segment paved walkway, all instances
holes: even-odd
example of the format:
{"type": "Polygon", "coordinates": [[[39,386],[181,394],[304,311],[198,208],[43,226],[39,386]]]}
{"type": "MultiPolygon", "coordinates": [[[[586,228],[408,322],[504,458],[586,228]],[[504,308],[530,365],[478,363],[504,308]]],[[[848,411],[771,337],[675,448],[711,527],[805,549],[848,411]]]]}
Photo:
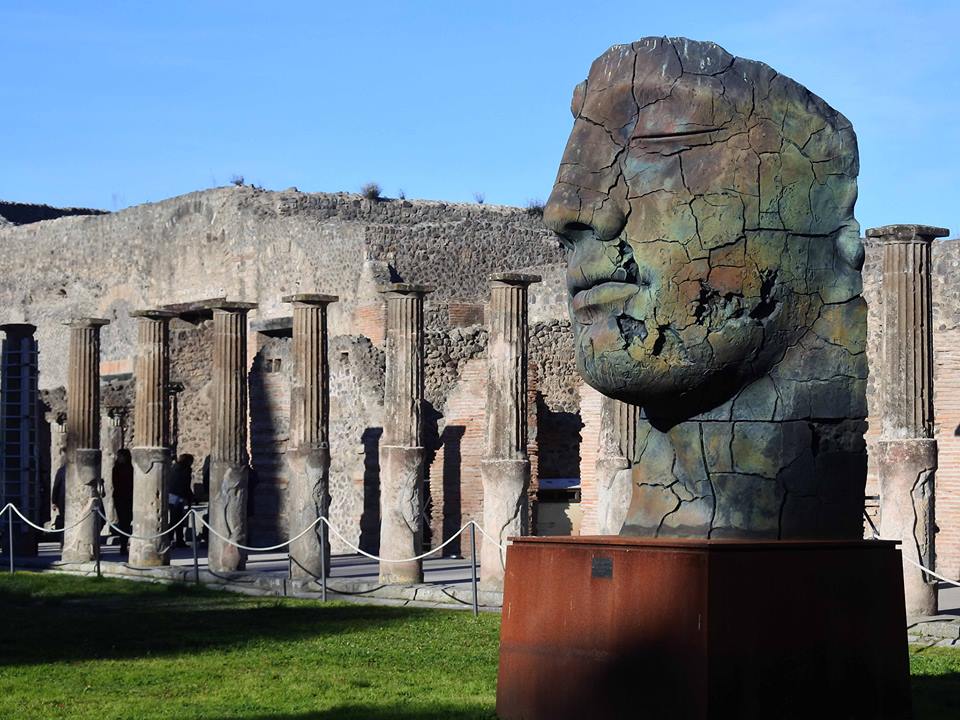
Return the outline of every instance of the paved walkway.
{"type": "MultiPolygon", "coordinates": [[[[360,555],[335,555],[331,562],[332,567],[328,583],[328,598],[335,599],[421,606],[471,608],[473,603],[470,561],[459,558],[427,558],[424,562],[424,584],[407,586],[381,585],[378,581],[378,563],[360,555]]],[[[243,592],[317,598],[321,593],[320,582],[289,581],[287,552],[250,553],[246,570],[240,573],[216,574],[208,571],[205,554],[205,546],[201,545],[199,563],[201,583],[243,592]]],[[[148,580],[192,582],[194,578],[192,551],[190,547],[174,549],[170,568],[137,569],[126,564],[126,558],[116,546],[102,546],[101,569],[104,575],[148,580]]],[[[60,549],[58,543],[41,543],[38,557],[20,559],[17,566],[44,568],[87,575],[95,573],[95,563],[68,564],[60,562],[60,549]]],[[[945,621],[955,617],[960,623],[960,588],[941,583],[939,593],[940,615],[945,621]]],[[[502,603],[502,596],[498,593],[478,591],[478,602],[482,609],[498,610],[502,603]]]]}
{"type": "MultiPolygon", "coordinates": [[[[378,582],[378,563],[360,555],[338,555],[332,557],[327,589],[329,599],[373,602],[386,604],[470,609],[473,604],[470,561],[460,558],[427,558],[424,562],[424,583],[415,585],[383,585],[378,582]]],[[[287,552],[249,553],[246,570],[234,573],[214,573],[209,570],[205,554],[205,546],[201,544],[198,565],[200,582],[205,585],[249,593],[314,598],[322,596],[320,581],[289,580],[287,552]]],[[[191,547],[174,549],[170,567],[150,568],[136,568],[126,563],[127,557],[120,553],[118,546],[101,546],[101,573],[107,576],[154,581],[194,582],[196,578],[191,547]]],[[[96,574],[96,563],[63,563],[60,559],[60,548],[58,543],[41,543],[38,557],[18,559],[18,567],[47,569],[83,575],[96,574]]],[[[477,590],[478,607],[483,610],[499,610],[503,600],[500,593],[477,590]]]]}

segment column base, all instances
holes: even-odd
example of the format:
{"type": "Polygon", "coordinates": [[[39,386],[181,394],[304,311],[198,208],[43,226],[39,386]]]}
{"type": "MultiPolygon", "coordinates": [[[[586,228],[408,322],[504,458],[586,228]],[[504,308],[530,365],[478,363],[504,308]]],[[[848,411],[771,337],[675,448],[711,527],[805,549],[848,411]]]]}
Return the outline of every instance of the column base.
{"type": "MultiPolygon", "coordinates": [[[[210,463],[210,493],[209,522],[214,531],[236,543],[246,544],[247,536],[247,493],[249,474],[248,464],[236,464],[215,460],[210,463]]],[[[208,542],[208,566],[212,572],[232,572],[245,569],[247,553],[210,532],[208,542]]]]}
{"type": "MultiPolygon", "coordinates": [[[[136,447],[131,449],[131,456],[134,468],[134,490],[132,527],[134,536],[145,538],[164,532],[168,527],[167,477],[172,453],[168,448],[136,447]]],[[[131,538],[129,542],[129,564],[136,567],[155,567],[169,564],[169,552],[173,542],[174,532],[151,540],[131,538]]]]}
{"type": "Polygon", "coordinates": [[[772,718],[909,718],[911,703],[900,555],[893,541],[800,541],[764,542],[644,539],[624,537],[581,537],[577,538],[515,538],[509,548],[503,609],[496,711],[501,720],[555,720],[628,717],[756,720],[772,718]]]}
{"type": "Polygon", "coordinates": [[[68,454],[65,495],[66,511],[64,521],[65,532],[62,556],[63,562],[87,562],[95,559],[99,542],[100,517],[94,512],[90,512],[96,507],[90,501],[99,496],[99,486],[101,474],[101,450],[83,448],[74,450],[68,454]]]}
{"type": "MultiPolygon", "coordinates": [[[[409,558],[419,555],[422,551],[423,447],[381,446],[380,451],[381,481],[381,514],[380,557],[387,559],[394,558],[409,558]]],[[[380,562],[379,581],[385,584],[417,584],[423,582],[422,560],[405,562],[380,562]]]]}
{"type": "MultiPolygon", "coordinates": [[[[530,476],[530,462],[525,459],[484,459],[480,465],[483,488],[483,525],[485,532],[502,546],[506,546],[510,537],[523,535],[529,532],[527,493],[530,476]]],[[[480,587],[485,590],[502,591],[507,553],[486,537],[482,537],[480,552],[480,587]]]]}
{"type": "Polygon", "coordinates": [[[935,439],[918,438],[879,441],[876,446],[880,493],[880,534],[882,538],[902,541],[903,573],[907,617],[912,618],[936,615],[938,611],[937,581],[929,578],[906,558],[934,570],[934,482],[938,459],[938,447],[935,439]]]}
{"type": "MultiPolygon", "coordinates": [[[[298,534],[320,518],[328,516],[329,500],[329,469],[330,461],[329,450],[325,448],[302,448],[287,451],[286,460],[289,480],[288,489],[290,500],[288,531],[290,537],[298,534]]],[[[321,578],[325,567],[328,574],[330,567],[329,533],[325,523],[319,523],[310,531],[290,544],[289,550],[291,578],[308,580],[321,578]]]]}

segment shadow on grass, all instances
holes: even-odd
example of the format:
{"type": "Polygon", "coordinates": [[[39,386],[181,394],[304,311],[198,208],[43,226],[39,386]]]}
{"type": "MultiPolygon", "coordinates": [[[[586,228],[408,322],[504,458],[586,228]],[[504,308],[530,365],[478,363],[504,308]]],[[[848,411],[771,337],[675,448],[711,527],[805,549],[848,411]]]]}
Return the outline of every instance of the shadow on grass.
{"type": "Polygon", "coordinates": [[[938,675],[914,675],[911,679],[913,704],[913,717],[919,720],[957,720],[960,716],[960,672],[938,675]]]}
{"type": "Polygon", "coordinates": [[[183,586],[44,576],[31,578],[29,573],[19,573],[11,578],[0,578],[0,613],[5,629],[0,635],[0,667],[44,663],[99,659],[121,659],[178,654],[249,645],[265,640],[278,641],[330,636],[395,623],[407,623],[437,619],[436,611],[366,605],[324,604],[306,601],[283,601],[277,598],[244,596],[183,586]]]}
{"type": "Polygon", "coordinates": [[[497,720],[497,716],[488,706],[463,704],[440,706],[435,704],[427,705],[410,704],[403,707],[392,708],[366,704],[346,705],[324,711],[303,713],[258,715],[252,716],[223,716],[215,720],[256,720],[497,720]]]}

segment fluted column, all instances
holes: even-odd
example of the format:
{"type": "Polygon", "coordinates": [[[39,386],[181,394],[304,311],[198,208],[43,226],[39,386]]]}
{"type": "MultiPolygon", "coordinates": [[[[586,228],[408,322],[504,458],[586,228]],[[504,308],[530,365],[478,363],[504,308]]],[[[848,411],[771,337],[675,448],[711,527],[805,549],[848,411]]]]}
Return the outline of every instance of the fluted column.
{"type": "MultiPolygon", "coordinates": [[[[12,503],[35,523],[42,522],[40,502],[38,435],[38,352],[34,325],[25,323],[9,323],[0,326],[5,335],[2,345],[2,371],[0,379],[0,473],[0,504],[12,503]]],[[[35,554],[37,549],[35,532],[25,523],[14,520],[14,546],[18,555],[35,554]]]]}
{"type": "MultiPolygon", "coordinates": [[[[433,289],[420,285],[397,283],[382,288],[387,307],[385,352],[386,356],[384,407],[384,431],[380,449],[381,511],[380,556],[384,558],[408,558],[422,553],[423,511],[423,476],[422,409],[424,390],[424,345],[423,318],[424,296],[433,289]]],[[[380,563],[380,582],[403,584],[418,583],[423,581],[422,560],[403,563],[380,563]]]]}
{"type": "MultiPolygon", "coordinates": [[[[134,441],[131,453],[134,470],[133,534],[142,538],[149,538],[165,531],[168,526],[167,481],[171,458],[169,439],[169,398],[167,389],[169,376],[169,320],[175,313],[157,310],[144,310],[130,313],[137,318],[138,338],[135,371],[134,441]]],[[[129,560],[134,566],[155,566],[169,564],[169,552],[172,536],[168,535],[154,539],[130,539],[129,560]]]]}
{"type": "Polygon", "coordinates": [[[948,229],[919,225],[893,225],[867,230],[867,236],[881,241],[883,248],[883,361],[880,371],[880,396],[881,438],[877,445],[880,488],[880,533],[884,538],[902,538],[901,550],[904,560],[904,582],[907,614],[911,617],[937,614],[936,581],[923,575],[908,559],[935,570],[934,533],[934,497],[937,445],[933,437],[933,362],[930,246],[934,239],[948,235],[948,229]]]}
{"type": "Polygon", "coordinates": [[[639,407],[604,396],[601,402],[600,434],[596,468],[598,535],[619,535],[628,511],[632,490],[630,469],[635,458],[636,433],[639,415],[639,407]]]}
{"type": "Polygon", "coordinates": [[[82,562],[94,559],[99,538],[100,518],[91,512],[94,499],[98,498],[101,475],[100,426],[100,329],[110,322],[104,319],[84,318],[70,323],[68,384],[67,389],[67,464],[65,498],[65,527],[69,528],[64,535],[63,560],[67,562],[82,562]]]}
{"type": "MultiPolygon", "coordinates": [[[[541,280],[539,276],[514,273],[490,275],[489,327],[485,457],[481,462],[481,476],[483,488],[483,522],[486,533],[505,547],[508,537],[529,534],[527,490],[530,480],[530,466],[527,450],[528,428],[527,385],[528,348],[528,286],[541,280]]],[[[485,589],[502,590],[506,551],[484,538],[481,547],[481,582],[485,589]]]]}
{"type": "MultiPolygon", "coordinates": [[[[329,366],[327,348],[327,305],[338,300],[336,296],[316,294],[298,294],[284,297],[283,302],[293,303],[293,367],[290,402],[290,433],[286,458],[287,462],[291,536],[299,533],[322,517],[328,517],[330,452],[329,447],[329,366]]],[[[291,577],[309,579],[320,577],[325,566],[329,570],[330,557],[327,526],[319,522],[311,531],[290,544],[291,577]]]]}
{"type": "MultiPolygon", "coordinates": [[[[247,405],[247,314],[256,304],[237,302],[222,302],[212,307],[214,328],[213,386],[212,390],[209,521],[214,531],[236,543],[245,544],[247,539],[247,492],[249,472],[247,405]]],[[[208,565],[213,572],[228,572],[244,569],[247,553],[217,537],[212,531],[209,538],[208,565]]]]}

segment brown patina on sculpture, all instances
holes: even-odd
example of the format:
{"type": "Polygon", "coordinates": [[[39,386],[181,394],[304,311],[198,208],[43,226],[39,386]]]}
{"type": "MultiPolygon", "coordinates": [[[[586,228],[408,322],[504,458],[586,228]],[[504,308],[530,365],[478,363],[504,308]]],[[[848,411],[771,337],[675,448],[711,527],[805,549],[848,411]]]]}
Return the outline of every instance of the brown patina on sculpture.
{"type": "Polygon", "coordinates": [[[568,287],[578,366],[587,382],[605,395],[642,407],[633,450],[632,497],[624,513],[622,535],[724,538],[860,538],[865,474],[866,310],[861,294],[862,245],[853,211],[857,193],[858,153],[851,122],[807,89],[760,62],[734,57],[715,44],[675,38],[649,38],[613,47],[595,61],[586,80],[575,88],[572,106],[575,122],[544,217],[570,249],[568,287]]]}

